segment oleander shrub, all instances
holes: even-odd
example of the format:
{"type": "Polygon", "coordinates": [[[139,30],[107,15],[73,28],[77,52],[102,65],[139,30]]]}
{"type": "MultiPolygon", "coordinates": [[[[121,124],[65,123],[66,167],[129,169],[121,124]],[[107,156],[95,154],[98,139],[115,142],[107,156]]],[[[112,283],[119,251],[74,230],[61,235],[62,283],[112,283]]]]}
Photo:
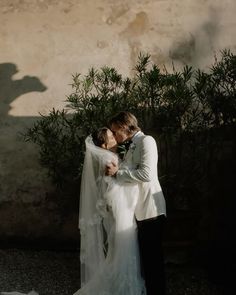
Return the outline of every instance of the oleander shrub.
{"type": "Polygon", "coordinates": [[[67,183],[79,183],[82,168],[84,152],[84,141],[87,135],[96,128],[106,125],[109,118],[120,110],[128,110],[136,115],[143,130],[152,133],[157,139],[160,157],[159,162],[159,173],[161,182],[170,206],[184,208],[195,206],[197,201],[209,193],[209,178],[215,163],[217,153],[222,150],[225,136],[218,136],[216,130],[227,128],[231,130],[229,139],[235,130],[236,114],[236,56],[228,50],[224,50],[207,72],[187,66],[180,71],[174,70],[169,73],[166,69],[161,70],[156,64],[152,63],[149,55],[140,54],[132,77],[123,77],[115,68],[105,67],[98,69],[91,68],[84,77],[77,73],[72,76],[72,92],[67,98],[67,109],[59,110],[54,109],[46,116],[42,116],[25,134],[25,140],[33,142],[39,146],[41,164],[48,169],[49,176],[57,185],[62,187],[67,183]]]}

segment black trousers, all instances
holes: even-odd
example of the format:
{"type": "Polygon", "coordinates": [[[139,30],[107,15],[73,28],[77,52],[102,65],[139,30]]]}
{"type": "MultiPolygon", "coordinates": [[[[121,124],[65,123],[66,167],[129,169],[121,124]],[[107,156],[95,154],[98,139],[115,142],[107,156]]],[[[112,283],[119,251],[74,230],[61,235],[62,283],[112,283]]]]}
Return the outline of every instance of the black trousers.
{"type": "Polygon", "coordinates": [[[166,218],[163,214],[157,217],[157,218],[140,221],[137,221],[138,229],[138,238],[140,254],[141,262],[141,269],[142,275],[145,280],[147,295],[166,295],[166,283],[164,265],[164,261],[162,243],[163,228],[166,218]]]}

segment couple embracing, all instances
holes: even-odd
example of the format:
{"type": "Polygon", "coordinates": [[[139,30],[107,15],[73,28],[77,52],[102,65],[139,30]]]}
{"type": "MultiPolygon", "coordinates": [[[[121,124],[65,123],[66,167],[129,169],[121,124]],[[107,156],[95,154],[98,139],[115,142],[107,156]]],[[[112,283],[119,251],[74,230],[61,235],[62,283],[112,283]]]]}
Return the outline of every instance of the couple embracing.
{"type": "Polygon", "coordinates": [[[86,150],[81,183],[81,191],[79,221],[79,225],[81,236],[81,248],[80,252],[81,268],[81,288],[73,295],[165,295],[165,285],[164,264],[162,250],[162,230],[166,214],[165,201],[158,178],[157,168],[158,156],[156,143],[153,137],[145,135],[138,126],[138,122],[134,115],[128,112],[120,112],[109,121],[109,128],[102,127],[86,138],[86,150]]]}

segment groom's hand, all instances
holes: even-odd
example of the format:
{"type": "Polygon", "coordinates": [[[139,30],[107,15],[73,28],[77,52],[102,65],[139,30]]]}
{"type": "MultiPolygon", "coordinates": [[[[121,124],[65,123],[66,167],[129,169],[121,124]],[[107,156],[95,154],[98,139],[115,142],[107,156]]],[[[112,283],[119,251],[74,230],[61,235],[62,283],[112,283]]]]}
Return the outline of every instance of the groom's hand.
{"type": "Polygon", "coordinates": [[[117,173],[118,169],[118,164],[114,162],[110,162],[112,163],[106,165],[105,175],[106,174],[108,176],[113,176],[117,173]]]}

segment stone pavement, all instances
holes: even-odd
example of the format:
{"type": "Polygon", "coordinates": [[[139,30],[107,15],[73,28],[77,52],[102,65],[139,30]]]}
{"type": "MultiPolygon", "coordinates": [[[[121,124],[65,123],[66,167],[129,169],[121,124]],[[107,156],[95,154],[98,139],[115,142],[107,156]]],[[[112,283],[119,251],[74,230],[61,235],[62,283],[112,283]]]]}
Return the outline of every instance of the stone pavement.
{"type": "MultiPolygon", "coordinates": [[[[74,251],[61,251],[33,250],[11,249],[2,249],[0,252],[0,291],[18,291],[23,293],[27,293],[34,289],[41,295],[72,295],[79,287],[79,253],[74,251]]],[[[206,273],[203,269],[179,264],[168,263],[166,266],[167,277],[168,295],[229,295],[224,290],[210,282],[207,277],[206,273]]]]}

